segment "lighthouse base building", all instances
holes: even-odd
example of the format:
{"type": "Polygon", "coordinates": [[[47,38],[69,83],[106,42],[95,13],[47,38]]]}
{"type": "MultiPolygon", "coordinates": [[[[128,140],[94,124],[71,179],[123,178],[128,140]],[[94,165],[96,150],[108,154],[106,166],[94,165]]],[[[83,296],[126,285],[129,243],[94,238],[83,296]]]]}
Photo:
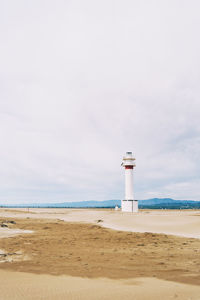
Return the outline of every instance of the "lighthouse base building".
{"type": "Polygon", "coordinates": [[[136,200],[134,200],[133,191],[133,170],[135,166],[135,158],[133,158],[132,152],[126,152],[126,154],[123,158],[122,166],[124,167],[125,171],[125,199],[121,201],[121,208],[123,212],[138,212],[138,201],[136,200]]]}
{"type": "Polygon", "coordinates": [[[138,201],[136,200],[122,200],[121,203],[121,208],[123,212],[138,212],[138,201]]]}

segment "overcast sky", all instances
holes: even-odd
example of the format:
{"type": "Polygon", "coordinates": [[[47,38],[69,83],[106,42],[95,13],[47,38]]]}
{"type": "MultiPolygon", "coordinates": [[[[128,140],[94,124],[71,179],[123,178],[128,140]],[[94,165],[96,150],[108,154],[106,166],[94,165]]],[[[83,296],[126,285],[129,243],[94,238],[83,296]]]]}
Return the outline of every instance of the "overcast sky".
{"type": "Polygon", "coordinates": [[[135,199],[143,199],[158,197],[172,197],[176,199],[189,199],[200,200],[200,35],[199,0],[119,0],[79,0],[29,0],[0,0],[0,189],[0,203],[9,203],[56,202],[90,200],[124,199],[124,170],[120,166],[125,151],[133,151],[137,164],[134,177],[135,199]]]}

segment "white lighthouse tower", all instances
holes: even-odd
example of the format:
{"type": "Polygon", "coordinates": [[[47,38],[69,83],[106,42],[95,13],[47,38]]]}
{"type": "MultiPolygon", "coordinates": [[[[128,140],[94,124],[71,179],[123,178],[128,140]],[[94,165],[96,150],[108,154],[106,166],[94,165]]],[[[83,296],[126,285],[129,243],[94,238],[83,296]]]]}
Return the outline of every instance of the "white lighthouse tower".
{"type": "Polygon", "coordinates": [[[125,199],[121,201],[121,207],[123,212],[138,212],[138,201],[136,200],[134,200],[133,191],[133,170],[136,165],[135,164],[135,158],[133,158],[132,152],[126,152],[126,154],[123,158],[122,166],[125,168],[125,199]]]}

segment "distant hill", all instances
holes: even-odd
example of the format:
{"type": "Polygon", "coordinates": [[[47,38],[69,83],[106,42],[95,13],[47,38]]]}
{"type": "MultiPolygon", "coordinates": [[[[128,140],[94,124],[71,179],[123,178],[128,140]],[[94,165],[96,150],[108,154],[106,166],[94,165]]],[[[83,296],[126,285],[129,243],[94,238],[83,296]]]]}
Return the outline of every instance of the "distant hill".
{"type": "MultiPolygon", "coordinates": [[[[29,204],[7,205],[0,205],[2,207],[12,207],[18,208],[23,207],[38,208],[36,207],[43,208],[51,208],[49,207],[56,208],[114,208],[117,204],[117,206],[121,207],[121,200],[107,200],[105,201],[85,201],[75,202],[53,203],[37,203],[29,204]]],[[[194,209],[192,208],[200,209],[200,201],[186,200],[176,200],[169,198],[151,198],[153,199],[143,200],[139,200],[139,208],[158,209],[194,209]]]]}
{"type": "Polygon", "coordinates": [[[104,201],[88,201],[72,202],[54,203],[38,203],[26,204],[8,205],[0,205],[2,207],[14,207],[21,208],[19,207],[42,208],[46,208],[50,207],[55,208],[112,208],[116,206],[116,205],[120,206],[121,201],[119,200],[108,200],[104,201]]]}
{"type": "Polygon", "coordinates": [[[140,200],[139,203],[139,208],[143,208],[160,209],[187,209],[200,208],[200,201],[188,200],[176,200],[169,198],[154,198],[152,199],[144,200],[140,200]]]}

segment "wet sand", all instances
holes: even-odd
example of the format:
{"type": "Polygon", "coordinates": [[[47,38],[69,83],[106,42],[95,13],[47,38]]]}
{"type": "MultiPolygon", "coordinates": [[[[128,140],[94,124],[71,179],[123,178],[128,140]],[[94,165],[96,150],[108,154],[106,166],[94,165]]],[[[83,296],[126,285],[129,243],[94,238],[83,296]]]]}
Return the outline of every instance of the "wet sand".
{"type": "Polygon", "coordinates": [[[42,218],[61,219],[68,222],[79,222],[96,224],[98,219],[103,221],[98,225],[108,228],[119,230],[137,232],[147,232],[181,236],[192,238],[200,238],[200,210],[140,210],[138,214],[126,213],[122,213],[121,211],[117,211],[106,209],[56,209],[52,208],[34,209],[1,209],[0,210],[0,217],[12,217],[25,218],[28,216],[35,219],[42,218]]]}

